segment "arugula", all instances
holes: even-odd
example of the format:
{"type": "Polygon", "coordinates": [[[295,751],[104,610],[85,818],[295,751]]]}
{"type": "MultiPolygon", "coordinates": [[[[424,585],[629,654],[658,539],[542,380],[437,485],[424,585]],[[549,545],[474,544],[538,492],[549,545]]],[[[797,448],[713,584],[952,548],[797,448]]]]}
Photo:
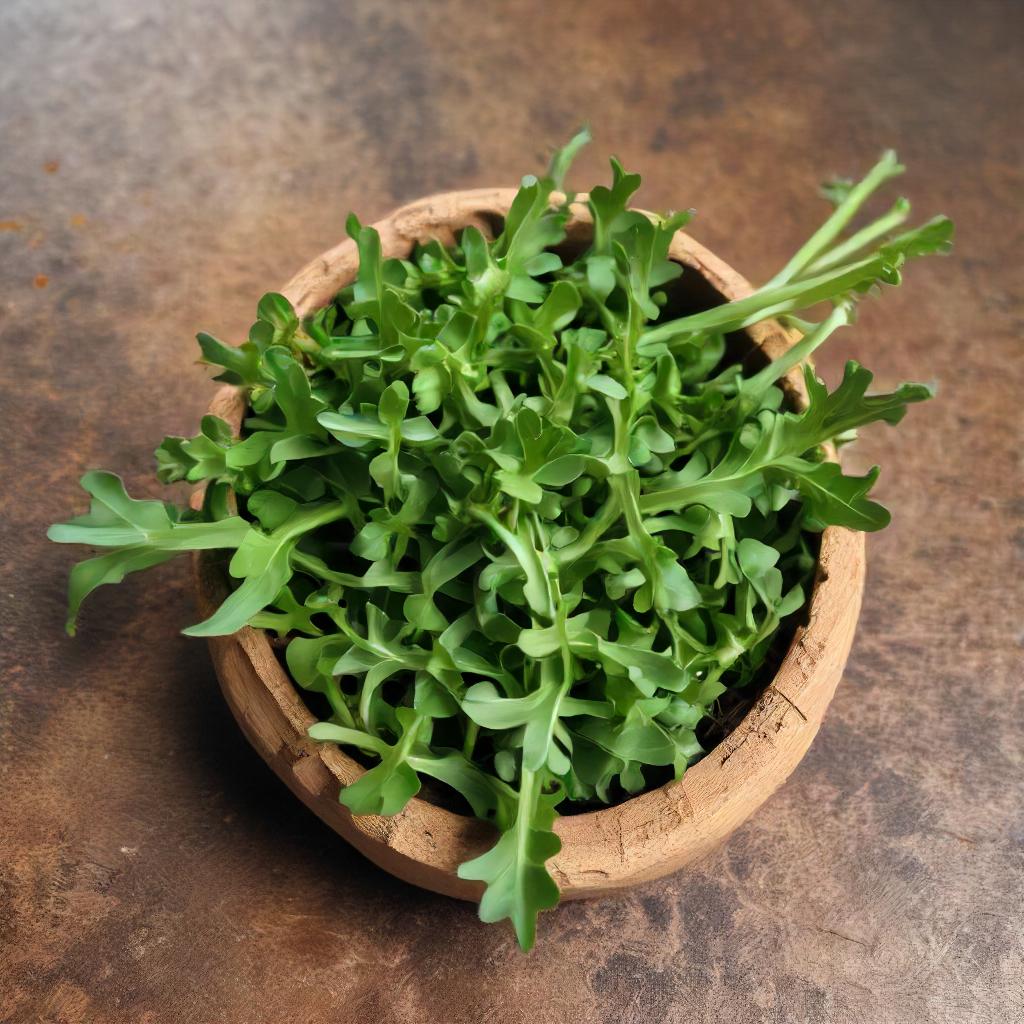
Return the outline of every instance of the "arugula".
{"type": "Polygon", "coordinates": [[[931,390],[916,383],[871,395],[871,373],[852,362],[833,392],[817,379],[808,360],[822,343],[853,322],[857,303],[883,285],[897,285],[909,260],[949,249],[953,226],[943,217],[905,231],[910,205],[902,199],[868,225],[848,231],[867,198],[904,169],[888,152],[861,182],[827,186],[836,210],[771,281],[743,299],[696,310],[684,307],[674,281],[686,272],[667,252],[692,211],[657,218],[629,208],[641,179],[612,160],[612,182],[588,193],[593,238],[585,251],[563,246],[573,195],[562,191],[573,156],[590,138],[584,129],[554,156],[547,175],[525,177],[496,238],[468,226],[452,248],[431,240],[400,259],[383,260],[378,232],[350,216],[346,226],[359,252],[358,276],[324,308],[301,318],[281,294],[264,295],[247,339],[237,348],[200,333],[201,356],[249,399],[241,437],[209,415],[194,438],[167,437],[156,451],[158,480],[206,483],[202,509],[129,497],[117,476],[88,472],[81,483],[93,499],[89,514],[50,528],[51,539],[107,549],[71,570],[68,631],[88,593],[186,551],[224,549],[232,590],[213,615],[185,632],[201,636],[227,635],[247,624],[277,633],[289,672],[323,718],[309,735],[356,752],[369,769],[339,795],[354,814],[396,814],[430,778],[499,832],[494,847],[458,870],[462,877],[483,882],[482,920],[510,919],[524,950],[534,943],[537,914],[559,900],[547,863],[560,850],[555,825],[560,808],[608,803],[682,775],[713,740],[728,708],[754,697],[770,668],[770,651],[804,603],[813,575],[817,532],[830,525],[876,531],[889,517],[870,495],[879,471],[850,476],[825,454],[873,421],[894,424],[931,390]],[[725,335],[778,316],[800,337],[789,351],[768,364],[732,363],[725,335]],[[802,364],[808,402],[796,409],[781,381],[802,364]]]}

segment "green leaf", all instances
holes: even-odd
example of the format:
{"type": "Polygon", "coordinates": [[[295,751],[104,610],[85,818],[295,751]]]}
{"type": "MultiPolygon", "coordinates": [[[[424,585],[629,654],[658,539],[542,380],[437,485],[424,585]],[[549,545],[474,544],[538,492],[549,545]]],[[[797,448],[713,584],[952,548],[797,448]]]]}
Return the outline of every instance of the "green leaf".
{"type": "Polygon", "coordinates": [[[862,477],[846,476],[836,463],[807,464],[801,460],[781,462],[780,469],[791,472],[796,486],[803,497],[808,515],[821,525],[836,525],[869,532],[880,530],[889,524],[890,515],[884,507],[866,498],[878,477],[879,471],[877,466],[862,477]]]}
{"type": "MultiPolygon", "coordinates": [[[[382,422],[363,415],[325,412],[318,415],[318,422],[341,442],[352,447],[363,447],[372,441],[388,442],[388,426],[382,422]]],[[[437,430],[429,420],[421,416],[404,420],[400,425],[401,440],[411,445],[423,445],[438,441],[439,437],[437,430]]]]}
{"type": "Polygon", "coordinates": [[[461,878],[486,882],[486,888],[479,907],[480,918],[486,923],[506,919],[512,920],[521,948],[531,949],[535,941],[537,913],[556,905],[559,897],[558,887],[546,869],[546,862],[561,849],[560,841],[551,829],[555,816],[553,804],[556,798],[542,793],[540,776],[524,770],[514,823],[488,852],[460,866],[457,873],[461,878]]]}
{"type": "Polygon", "coordinates": [[[596,374],[587,379],[587,387],[594,391],[616,400],[625,400],[628,396],[627,390],[619,382],[604,374],[596,374]]]}
{"type": "Polygon", "coordinates": [[[469,688],[462,702],[462,709],[472,721],[487,728],[503,730],[525,727],[522,746],[525,767],[537,771],[548,763],[551,756],[553,739],[565,690],[561,687],[551,686],[536,690],[525,697],[501,697],[491,682],[481,682],[469,688]]]}
{"type": "Polygon", "coordinates": [[[542,500],[543,492],[535,480],[517,473],[501,470],[496,473],[496,478],[502,491],[512,497],[531,503],[538,503],[542,500]]]}
{"type": "Polygon", "coordinates": [[[322,504],[299,509],[268,535],[250,528],[239,545],[229,565],[230,576],[243,581],[208,619],[183,631],[186,635],[195,636],[227,635],[238,630],[253,616],[273,601],[292,576],[291,554],[304,534],[338,518],[345,512],[342,503],[322,504]]]}
{"type": "Polygon", "coordinates": [[[624,216],[628,202],[640,185],[641,179],[638,174],[627,174],[618,161],[613,158],[611,162],[613,181],[611,188],[603,186],[596,186],[590,190],[588,201],[594,223],[595,235],[593,249],[596,254],[607,254],[611,252],[612,239],[624,216]]]}
{"type": "Polygon", "coordinates": [[[388,747],[379,737],[355,729],[343,727],[333,723],[319,722],[309,727],[308,734],[312,739],[323,742],[332,742],[356,747],[369,753],[383,756],[387,753],[388,747]]]}
{"type": "Polygon", "coordinates": [[[197,338],[202,354],[203,361],[208,364],[223,367],[226,371],[215,379],[238,385],[255,385],[261,381],[260,362],[260,352],[257,346],[251,342],[247,342],[236,348],[227,345],[207,333],[198,333],[197,338]]]}
{"type": "MultiPolygon", "coordinates": [[[[905,414],[907,405],[930,398],[931,390],[924,385],[905,384],[891,394],[866,396],[873,375],[851,360],[847,365],[842,384],[830,395],[809,369],[804,374],[809,396],[809,408],[803,413],[764,414],[759,423],[759,437],[752,446],[746,445],[744,435],[737,434],[720,462],[697,479],[685,480],[665,474],[657,487],[642,495],[639,504],[645,515],[697,503],[745,516],[750,509],[749,488],[763,485],[763,476],[767,470],[780,469],[800,480],[818,464],[802,457],[819,446],[868,423],[881,420],[890,424],[898,423],[905,414]],[[724,498],[730,503],[726,507],[721,504],[724,498]]],[[[812,483],[806,486],[809,494],[821,490],[812,483]]],[[[819,472],[818,483],[832,476],[829,470],[824,478],[819,472]]],[[[872,514],[863,505],[860,511],[869,518],[872,514]]]]}
{"type": "Polygon", "coordinates": [[[615,643],[599,638],[597,642],[598,651],[606,663],[626,669],[629,677],[639,690],[647,696],[652,696],[659,689],[680,693],[690,681],[684,669],[679,666],[669,654],[655,652],[620,643],[615,643]]]}
{"type": "Polygon", "coordinates": [[[76,635],[76,621],[82,602],[94,590],[101,585],[121,582],[128,573],[143,570],[169,560],[177,555],[179,551],[145,547],[118,549],[96,557],[79,562],[71,570],[68,592],[68,611],[65,627],[69,636],[76,635]]]}
{"type": "Polygon", "coordinates": [[[288,299],[277,293],[266,293],[260,299],[257,309],[257,318],[269,323],[277,330],[286,330],[294,326],[297,322],[297,317],[294,309],[288,299]]]}
{"type": "Polygon", "coordinates": [[[564,181],[570,167],[578,152],[593,139],[588,126],[582,126],[565,146],[555,152],[552,157],[548,175],[556,189],[562,189],[564,181]]]}
{"type": "Polygon", "coordinates": [[[48,539],[61,543],[78,543],[118,549],[107,555],[85,561],[72,570],[69,586],[68,633],[74,635],[77,614],[83,600],[98,586],[121,581],[126,574],[161,563],[184,551],[239,547],[252,528],[238,516],[211,522],[183,522],[171,516],[168,506],[158,501],[132,499],[127,494],[120,478],[107,472],[89,472],[82,477],[81,486],[93,497],[89,514],[48,528],[48,539]]]}
{"type": "Polygon", "coordinates": [[[408,708],[401,708],[395,713],[401,735],[395,745],[389,745],[375,736],[329,723],[318,723],[310,727],[309,733],[312,739],[336,742],[358,747],[380,757],[380,763],[341,790],[339,801],[355,814],[391,815],[398,813],[419,790],[421,784],[410,760],[417,743],[425,743],[424,733],[429,733],[429,719],[408,708]]]}
{"type": "Polygon", "coordinates": [[[273,602],[274,611],[266,609],[256,614],[248,623],[252,628],[274,630],[280,638],[299,632],[315,637],[322,635],[322,629],[313,621],[313,616],[319,610],[300,603],[294,596],[290,588],[285,586],[273,602]]]}
{"type": "Polygon", "coordinates": [[[586,461],[582,456],[570,454],[556,457],[534,473],[532,478],[535,482],[544,486],[561,487],[571,483],[582,475],[586,467],[586,461]]]}

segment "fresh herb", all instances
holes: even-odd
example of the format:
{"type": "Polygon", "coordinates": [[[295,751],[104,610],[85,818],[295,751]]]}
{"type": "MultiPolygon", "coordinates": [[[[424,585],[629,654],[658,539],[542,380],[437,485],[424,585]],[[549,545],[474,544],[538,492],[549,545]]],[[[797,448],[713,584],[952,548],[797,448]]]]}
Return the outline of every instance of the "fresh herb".
{"type": "Polygon", "coordinates": [[[704,754],[697,732],[728,694],[755,683],[783,623],[803,607],[815,560],[814,534],[829,524],[876,531],[889,514],[868,496],[877,475],[847,476],[823,451],[874,420],[895,424],[930,389],[913,383],[883,395],[868,395],[872,375],[852,361],[831,394],[808,367],[813,350],[852,319],[856,300],[881,284],[895,285],[908,258],[949,249],[953,227],[944,217],[895,235],[908,213],[906,201],[844,239],[840,234],[876,188],[903,170],[890,152],[860,183],[829,186],[836,211],[777,276],[749,297],[682,316],[669,297],[682,267],[668,258],[669,242],[691,214],[653,217],[628,208],[641,179],[612,161],[612,183],[589,192],[593,243],[571,259],[561,248],[572,197],[558,193],[572,156],[589,137],[582,132],[554,158],[548,176],[525,178],[497,239],[468,226],[454,249],[430,240],[403,259],[383,260],[378,232],[350,216],[347,226],[361,256],[358,276],[329,306],[300,319],[282,295],[264,295],[247,341],[237,349],[199,334],[203,358],[248,395],[242,439],[211,415],[194,438],[167,437],[156,451],[159,480],[207,483],[202,510],[129,498],[117,476],[94,471],[81,479],[93,502],[88,515],[50,528],[51,539],[108,549],[71,570],[69,628],[90,591],[189,550],[226,549],[235,588],[210,618],[185,631],[196,636],[227,635],[249,623],[286,639],[286,663],[295,681],[322,701],[325,719],[310,730],[314,739],[344,745],[373,766],[339,797],[354,814],[395,814],[418,792],[424,775],[453,791],[500,832],[492,850],[459,868],[461,877],[483,881],[482,920],[511,919],[522,947],[533,945],[537,912],[555,905],[559,892],[545,865],[560,847],[552,827],[561,807],[612,801],[676,777],[704,754]],[[731,359],[726,335],[772,316],[802,335],[791,351],[758,370],[731,359]],[[798,364],[804,365],[807,409],[789,409],[779,381],[798,364]],[[822,302],[828,311],[813,324],[800,316],[822,302]]]}

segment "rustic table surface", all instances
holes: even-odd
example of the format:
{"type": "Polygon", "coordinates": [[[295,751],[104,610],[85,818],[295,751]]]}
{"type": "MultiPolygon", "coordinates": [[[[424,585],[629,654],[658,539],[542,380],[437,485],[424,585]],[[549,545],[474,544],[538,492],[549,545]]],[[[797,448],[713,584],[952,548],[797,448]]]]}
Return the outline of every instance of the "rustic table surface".
{"type": "Polygon", "coordinates": [[[163,3],[158,0],[8,0],[0,9],[0,317],[3,442],[0,745],[0,1020],[15,1022],[635,1022],[1004,1022],[1022,1017],[1022,540],[1021,143],[1023,7],[1013,4],[772,2],[544,4],[265,2],[163,3]],[[568,905],[544,917],[535,953],[520,955],[507,928],[480,925],[471,907],[405,886],[372,867],[302,808],[247,746],[222,703],[204,645],[178,634],[195,617],[185,563],[96,594],[74,641],[62,635],[65,575],[74,553],[44,541],[44,526],[83,506],[75,481],[87,467],[118,468],[134,491],[154,495],[150,452],[163,433],[191,433],[212,392],[190,336],[199,328],[240,339],[260,296],[341,236],[349,208],[368,220],[432,190],[516,182],[586,118],[599,140],[579,161],[577,182],[601,174],[609,150],[644,174],[643,206],[699,206],[693,234],[754,279],[766,279],[823,215],[814,187],[825,174],[863,170],[886,144],[900,148],[918,213],[949,212],[959,225],[957,253],[910,268],[905,286],[865,305],[859,327],[836,338],[820,365],[829,377],[851,356],[875,369],[880,384],[937,379],[941,398],[912,412],[899,430],[871,429],[851,457],[857,468],[885,460],[880,492],[895,514],[891,529],[870,539],[865,612],[846,676],[815,746],[787,786],[723,847],[696,868],[610,901],[568,905]]]}

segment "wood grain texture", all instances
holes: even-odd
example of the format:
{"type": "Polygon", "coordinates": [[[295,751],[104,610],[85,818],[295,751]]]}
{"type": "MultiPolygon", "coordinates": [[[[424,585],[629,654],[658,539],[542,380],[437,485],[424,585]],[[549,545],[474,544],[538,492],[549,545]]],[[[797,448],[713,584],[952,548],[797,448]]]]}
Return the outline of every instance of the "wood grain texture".
{"type": "Polygon", "coordinates": [[[1024,848],[1021,548],[1024,496],[1018,452],[1024,430],[1019,201],[1024,188],[1020,74],[1024,13],[1020,4],[799,0],[553,4],[396,3],[242,0],[9,0],[0,6],[0,435],[0,660],[0,1021],[16,1024],[268,1024],[549,1022],[790,1024],[999,1024],[1024,1018],[1024,848]],[[91,597],[75,641],[62,636],[66,573],[75,553],[44,541],[44,526],[84,507],[74,479],[91,467],[117,468],[138,496],[156,496],[151,452],[164,433],[192,434],[211,394],[191,337],[200,327],[230,341],[244,336],[259,296],[339,238],[349,209],[368,222],[419,195],[517,180],[587,118],[598,137],[571,180],[580,187],[605,178],[608,151],[645,174],[640,202],[650,209],[697,206],[696,236],[756,283],[768,279],[811,232],[826,208],[814,195],[822,176],[862,172],[885,145],[898,148],[918,218],[943,210],[958,222],[954,256],[911,265],[902,288],[864,302],[858,325],[830,340],[817,365],[834,384],[847,357],[860,359],[886,389],[907,378],[939,381],[939,399],[913,408],[898,429],[871,428],[845,457],[854,472],[882,462],[881,499],[894,511],[891,528],[868,539],[870,569],[856,643],[820,734],[789,782],[724,844],[686,871],[609,900],[571,902],[542,917],[537,949],[523,958],[508,930],[479,924],[471,906],[406,885],[373,866],[301,806],[250,748],[224,705],[205,646],[176,632],[197,619],[188,565],[173,563],[91,597]]]}
{"type": "MultiPolygon", "coordinates": [[[[809,601],[807,626],[799,628],[777,674],[733,733],[677,781],[613,807],[559,819],[554,826],[563,846],[548,866],[565,900],[605,895],[669,874],[695,861],[732,832],[772,795],[805,755],[836,689],[853,640],[864,584],[864,536],[834,527],[823,534],[817,575],[809,601]]],[[[395,816],[353,815],[338,803],[337,790],[365,773],[357,762],[337,746],[310,743],[306,733],[315,720],[281,665],[265,632],[246,628],[228,637],[210,637],[209,647],[225,699],[250,742],[291,791],[332,828],[381,867],[405,881],[448,896],[478,901],[484,886],[457,877],[457,866],[480,855],[494,843],[495,833],[478,822],[415,797],[395,816]]],[[[408,257],[416,243],[437,239],[449,245],[468,223],[490,231],[507,213],[516,192],[508,189],[481,189],[441,194],[412,202],[375,224],[384,259],[408,257]]],[[[351,238],[313,259],[282,290],[302,316],[323,307],[354,279],[359,259],[351,238]]],[[[694,276],[712,285],[716,301],[742,299],[753,292],[747,280],[684,232],[675,234],[668,255],[686,268],[681,284],[694,276]]],[[[227,594],[222,558],[195,557],[201,613],[211,615],[227,594]]],[[[239,431],[247,408],[244,391],[227,386],[216,393],[210,411],[239,431]]],[[[748,343],[775,357],[796,341],[773,320],[748,330],[748,343]]],[[[592,219],[582,198],[575,203],[565,229],[568,241],[586,244],[592,235],[592,219]]],[[[797,407],[805,404],[804,382],[796,368],[782,382],[797,407]]],[[[192,497],[194,508],[202,505],[201,491],[192,497]]]]}

